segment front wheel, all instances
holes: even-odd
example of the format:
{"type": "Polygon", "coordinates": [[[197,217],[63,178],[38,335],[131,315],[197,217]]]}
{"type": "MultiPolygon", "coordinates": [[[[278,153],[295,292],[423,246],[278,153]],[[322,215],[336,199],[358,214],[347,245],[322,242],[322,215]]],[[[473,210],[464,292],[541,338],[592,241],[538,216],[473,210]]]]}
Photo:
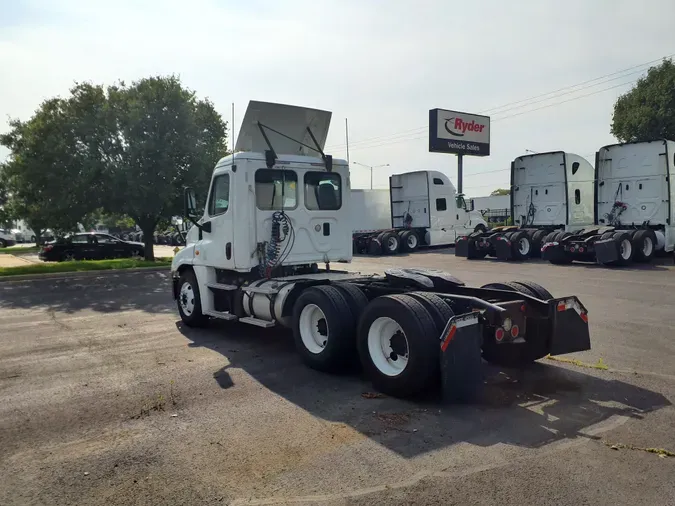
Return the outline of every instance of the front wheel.
{"type": "Polygon", "coordinates": [[[195,274],[191,271],[186,271],[181,274],[179,281],[179,286],[177,302],[179,312],[181,319],[187,326],[194,327],[200,327],[205,326],[208,321],[208,317],[203,314],[201,300],[198,286],[195,274]]]}
{"type": "Polygon", "coordinates": [[[0,240],[0,247],[2,248],[6,248],[7,246],[7,242],[5,240],[1,239],[0,240]]]}

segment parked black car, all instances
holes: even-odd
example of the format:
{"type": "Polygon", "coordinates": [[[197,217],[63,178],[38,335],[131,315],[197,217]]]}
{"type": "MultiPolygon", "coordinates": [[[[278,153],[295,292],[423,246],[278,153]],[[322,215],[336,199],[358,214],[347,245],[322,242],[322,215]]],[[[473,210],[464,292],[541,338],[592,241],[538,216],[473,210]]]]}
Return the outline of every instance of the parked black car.
{"type": "Polygon", "coordinates": [[[98,233],[80,233],[50,242],[45,245],[39,254],[39,258],[44,261],[67,261],[89,259],[132,258],[143,258],[145,253],[144,245],[140,243],[121,240],[108,234],[98,233]]]}

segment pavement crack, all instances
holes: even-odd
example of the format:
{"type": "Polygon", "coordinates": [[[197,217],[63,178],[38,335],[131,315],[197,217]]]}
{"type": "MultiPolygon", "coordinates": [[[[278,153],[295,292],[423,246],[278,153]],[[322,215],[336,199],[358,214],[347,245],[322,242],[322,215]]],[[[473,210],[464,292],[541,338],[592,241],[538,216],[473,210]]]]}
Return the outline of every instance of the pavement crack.
{"type": "Polygon", "coordinates": [[[49,308],[48,313],[50,318],[53,322],[55,324],[61,328],[65,330],[71,330],[69,326],[62,322],[57,319],[56,316],[55,310],[49,308]]]}

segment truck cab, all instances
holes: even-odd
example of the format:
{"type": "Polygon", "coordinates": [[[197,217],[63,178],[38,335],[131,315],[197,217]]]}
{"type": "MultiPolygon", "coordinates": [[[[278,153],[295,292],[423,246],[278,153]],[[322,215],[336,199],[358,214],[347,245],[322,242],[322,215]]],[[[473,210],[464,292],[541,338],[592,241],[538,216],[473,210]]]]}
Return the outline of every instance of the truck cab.
{"type": "Polygon", "coordinates": [[[457,193],[448,176],[439,171],[423,170],[393,175],[389,178],[392,203],[392,228],[411,228],[419,230],[425,245],[432,246],[454,244],[457,238],[472,232],[477,228],[487,229],[487,224],[480,214],[473,210],[471,201],[467,202],[463,195],[457,193]]]}

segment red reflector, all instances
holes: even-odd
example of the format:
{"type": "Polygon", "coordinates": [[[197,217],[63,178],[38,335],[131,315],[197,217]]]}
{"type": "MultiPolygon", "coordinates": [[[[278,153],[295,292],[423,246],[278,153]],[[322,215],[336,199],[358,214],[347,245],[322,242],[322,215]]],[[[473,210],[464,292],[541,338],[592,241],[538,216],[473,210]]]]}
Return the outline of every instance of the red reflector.
{"type": "Polygon", "coordinates": [[[580,315],[581,319],[586,323],[588,323],[588,318],[587,313],[583,313],[583,311],[580,315]]]}
{"type": "Polygon", "coordinates": [[[448,332],[441,346],[441,351],[445,352],[449,344],[453,338],[456,332],[457,328],[454,324],[448,332]]]}
{"type": "Polygon", "coordinates": [[[519,328],[517,325],[513,325],[511,329],[511,335],[514,339],[515,338],[518,336],[519,332],[519,328]]]}
{"type": "Polygon", "coordinates": [[[43,251],[47,252],[52,250],[53,249],[53,245],[46,245],[43,249],[43,251]]]}
{"type": "Polygon", "coordinates": [[[566,306],[564,302],[562,302],[557,305],[557,311],[561,312],[566,310],[566,306]]]}
{"type": "Polygon", "coordinates": [[[579,247],[579,250],[577,250],[581,253],[585,252],[584,251],[584,248],[583,247],[579,247]]]}
{"type": "Polygon", "coordinates": [[[505,333],[503,328],[499,327],[501,328],[497,328],[495,332],[495,337],[496,341],[501,342],[504,338],[505,333]]]}
{"type": "Polygon", "coordinates": [[[524,304],[520,306],[522,307],[520,308],[521,312],[525,312],[526,310],[526,305],[524,304]]]}

